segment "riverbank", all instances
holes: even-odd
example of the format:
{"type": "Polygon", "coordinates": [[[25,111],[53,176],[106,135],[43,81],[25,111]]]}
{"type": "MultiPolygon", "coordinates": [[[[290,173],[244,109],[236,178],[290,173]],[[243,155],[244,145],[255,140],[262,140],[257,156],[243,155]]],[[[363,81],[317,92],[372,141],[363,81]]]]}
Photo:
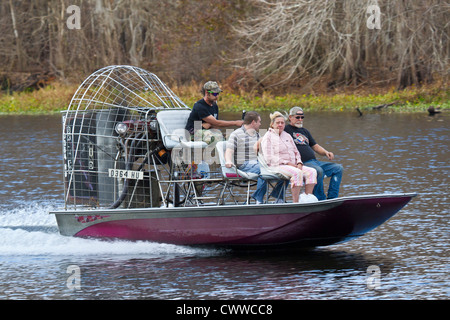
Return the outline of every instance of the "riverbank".
{"type": "MultiPolygon", "coordinates": [[[[258,94],[242,92],[238,94],[223,92],[220,96],[219,101],[221,112],[239,112],[243,110],[269,111],[282,110],[298,105],[309,111],[354,111],[358,108],[361,112],[373,110],[381,110],[385,112],[426,112],[430,106],[444,110],[450,109],[450,88],[435,86],[411,87],[401,91],[393,89],[379,90],[375,93],[366,91],[344,92],[335,92],[323,94],[299,94],[289,93],[282,95],[278,95],[271,93],[258,94]]],[[[55,83],[42,89],[30,92],[15,92],[11,94],[0,93],[0,114],[48,114],[57,113],[67,108],[73,95],[77,89],[78,85],[65,85],[61,83],[55,83]]],[[[200,97],[197,85],[191,85],[171,88],[188,106],[192,106],[200,97]]]]}

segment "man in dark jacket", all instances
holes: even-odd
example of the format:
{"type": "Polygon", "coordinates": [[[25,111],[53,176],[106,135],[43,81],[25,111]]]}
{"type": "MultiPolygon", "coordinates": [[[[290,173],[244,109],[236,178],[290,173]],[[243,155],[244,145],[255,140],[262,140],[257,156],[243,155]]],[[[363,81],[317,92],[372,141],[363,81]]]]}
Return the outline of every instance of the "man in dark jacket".
{"type": "Polygon", "coordinates": [[[216,81],[207,81],[202,88],[203,98],[195,103],[189,117],[185,128],[190,134],[194,134],[194,125],[197,120],[203,124],[197,128],[199,129],[209,129],[234,126],[240,127],[243,123],[243,120],[230,121],[220,120],[218,119],[219,111],[217,103],[218,95],[222,91],[216,81]]]}
{"type": "Polygon", "coordinates": [[[330,161],[334,159],[334,154],[328,151],[318,144],[316,142],[309,131],[303,127],[304,112],[302,108],[298,107],[294,107],[290,109],[289,116],[289,124],[285,126],[285,131],[289,133],[293,138],[299,152],[300,152],[302,161],[304,165],[315,168],[317,171],[317,183],[314,189],[314,195],[320,200],[337,198],[338,196],[343,173],[343,169],[342,165],[330,162],[326,162],[317,160],[314,153],[327,157],[330,161]],[[326,196],[324,191],[323,180],[325,176],[331,177],[328,192],[328,196],[326,196]]]}

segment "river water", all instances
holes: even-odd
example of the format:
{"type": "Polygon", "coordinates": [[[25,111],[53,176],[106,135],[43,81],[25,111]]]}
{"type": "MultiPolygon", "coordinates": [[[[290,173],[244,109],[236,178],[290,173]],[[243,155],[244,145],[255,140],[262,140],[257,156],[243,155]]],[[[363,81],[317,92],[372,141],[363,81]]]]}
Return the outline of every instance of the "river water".
{"type": "MultiPolygon", "coordinates": [[[[361,117],[351,113],[306,113],[305,125],[313,134],[317,142],[336,154],[335,161],[344,165],[345,170],[340,196],[363,194],[415,192],[419,195],[386,223],[361,238],[342,244],[298,252],[242,253],[144,242],[108,242],[59,236],[55,219],[48,211],[63,206],[61,139],[61,121],[59,116],[0,116],[0,299],[272,299],[428,299],[441,300],[450,298],[449,279],[449,150],[450,138],[449,115],[367,113],[361,117]]],[[[267,127],[267,115],[263,114],[263,127],[267,127]]],[[[234,118],[240,115],[224,114],[225,118],[234,118]]]]}

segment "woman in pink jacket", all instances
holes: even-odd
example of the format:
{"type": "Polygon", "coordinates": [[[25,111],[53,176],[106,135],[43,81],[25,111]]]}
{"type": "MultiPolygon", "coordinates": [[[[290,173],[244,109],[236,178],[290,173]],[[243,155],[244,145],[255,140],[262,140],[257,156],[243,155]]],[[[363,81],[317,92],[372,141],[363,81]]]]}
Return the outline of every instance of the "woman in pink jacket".
{"type": "Polygon", "coordinates": [[[290,177],[292,195],[294,203],[299,202],[311,202],[318,200],[312,193],[316,182],[317,173],[315,169],[310,167],[304,166],[301,160],[301,157],[297,149],[291,136],[284,131],[285,123],[285,118],[280,112],[270,113],[271,124],[269,129],[262,139],[261,143],[261,147],[264,158],[270,168],[286,176],[290,177]],[[303,184],[303,180],[305,180],[305,194],[300,195],[301,188],[303,184]]]}

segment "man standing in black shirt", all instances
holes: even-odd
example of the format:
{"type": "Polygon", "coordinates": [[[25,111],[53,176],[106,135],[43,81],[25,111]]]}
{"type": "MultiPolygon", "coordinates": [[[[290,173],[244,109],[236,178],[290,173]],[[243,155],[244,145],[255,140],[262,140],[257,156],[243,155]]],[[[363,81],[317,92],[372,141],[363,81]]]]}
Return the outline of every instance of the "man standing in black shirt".
{"type": "Polygon", "coordinates": [[[215,128],[235,126],[239,127],[243,125],[243,120],[230,121],[218,120],[219,111],[217,103],[218,95],[222,91],[216,81],[207,81],[202,88],[203,98],[195,103],[189,117],[185,128],[190,134],[194,134],[194,130],[200,129],[200,125],[197,129],[194,125],[196,121],[202,121],[201,129],[210,129],[215,128]]]}
{"type": "Polygon", "coordinates": [[[325,176],[331,177],[328,192],[328,199],[332,199],[338,197],[341,182],[343,173],[343,169],[342,165],[334,163],[321,161],[317,160],[315,156],[315,152],[320,155],[325,156],[330,160],[334,160],[334,154],[328,151],[318,144],[316,142],[309,131],[303,127],[304,112],[302,108],[298,107],[294,107],[290,109],[289,116],[290,123],[285,126],[285,131],[291,135],[301,156],[302,161],[304,165],[315,168],[317,171],[317,183],[314,189],[313,193],[319,200],[323,200],[327,199],[324,191],[323,180],[325,176]]]}

